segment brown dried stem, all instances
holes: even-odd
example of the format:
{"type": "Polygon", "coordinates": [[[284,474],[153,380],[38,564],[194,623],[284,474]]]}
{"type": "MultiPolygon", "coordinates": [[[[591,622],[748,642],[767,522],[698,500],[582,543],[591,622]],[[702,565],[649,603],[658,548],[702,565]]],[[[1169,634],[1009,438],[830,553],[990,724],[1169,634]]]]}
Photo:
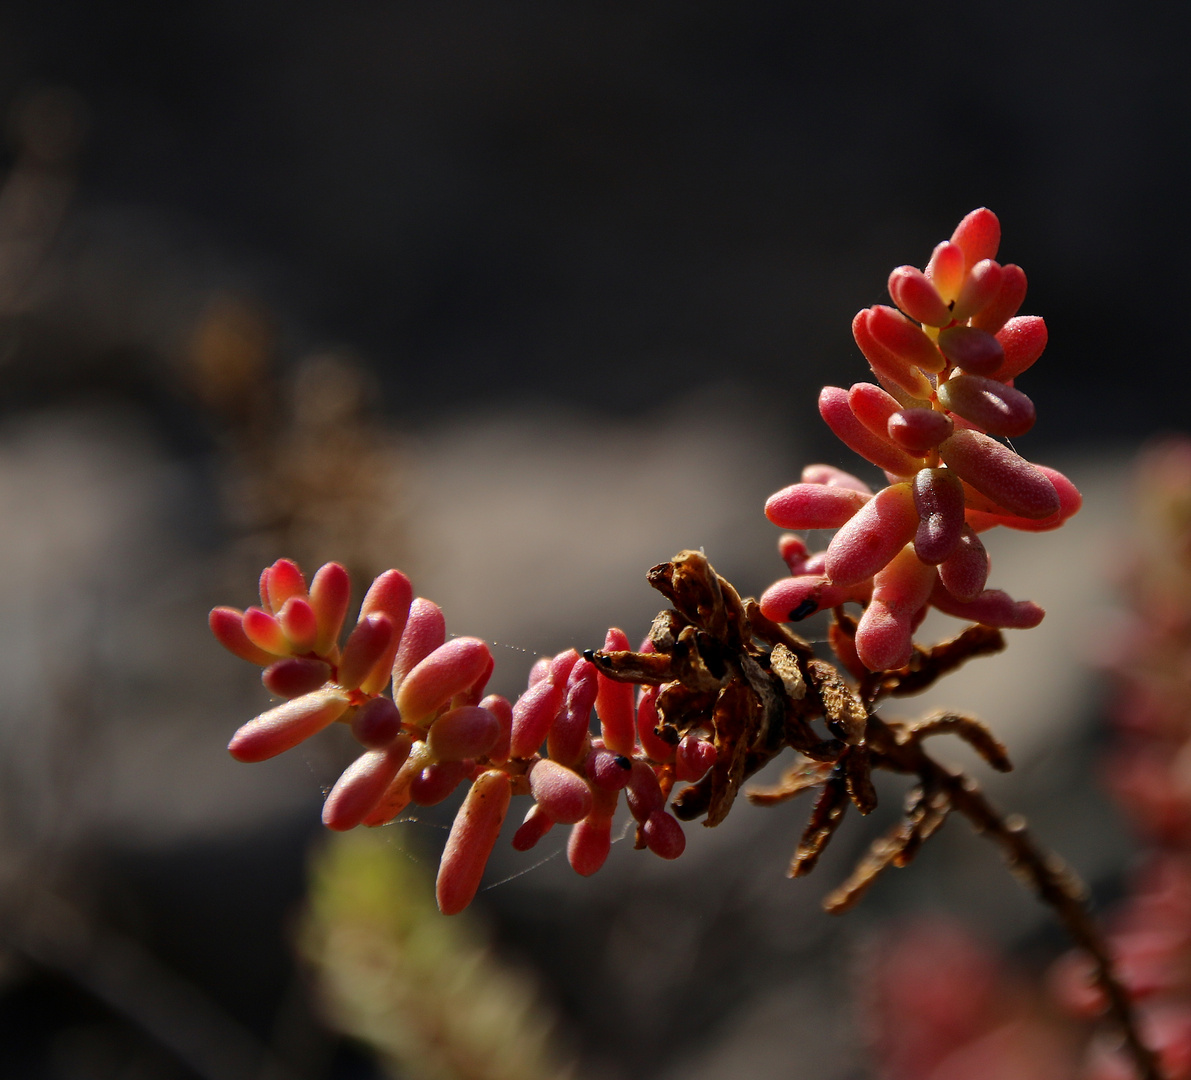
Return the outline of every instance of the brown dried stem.
{"type": "MultiPolygon", "coordinates": [[[[917,647],[909,665],[899,671],[868,673],[855,686],[793,631],[766,618],[752,598],[743,600],[699,552],[685,551],[648,572],[649,581],[675,605],[655,618],[650,637],[654,653],[596,651],[586,654],[608,678],[661,687],[656,700],[659,736],[676,744],[680,735],[695,729],[711,732],[719,758],[703,779],[676,792],[670,808],[683,821],[701,816],[712,827],[726,817],[743,783],[787,747],[803,755],[777,786],[748,792],[752,802],[772,806],[814,786],[820,791],[790,867],[790,877],[810,873],[852,803],[863,814],[877,805],[870,774],[878,767],[919,778],[901,824],[874,843],[850,878],[824,901],[828,911],[841,912],[853,906],[887,867],[904,867],[954,810],[1000,847],[1011,871],[1052,908],[1074,941],[1094,958],[1096,979],[1143,1080],[1162,1080],[1154,1054],[1143,1044],[1129,997],[1114,972],[1105,941],[1086,908],[1085,888],[1068,866],[1029,837],[1021,818],[1004,818],[985,798],[972,778],[938,764],[922,747],[925,737],[951,732],[967,740],[993,768],[1006,772],[1012,767],[1004,747],[980,721],[960,713],[938,711],[912,723],[886,722],[871,712],[879,699],[916,693],[972,658],[1000,651],[1005,645],[999,630],[977,625],[930,649],[917,647]],[[811,725],[820,720],[833,737],[824,740],[811,725]]],[[[836,638],[854,636],[857,621],[838,609],[832,631],[836,638]]]]}
{"type": "Polygon", "coordinates": [[[926,785],[934,785],[946,793],[952,808],[965,816],[977,832],[986,836],[999,846],[1010,870],[1034,891],[1041,901],[1051,907],[1071,938],[1094,959],[1096,981],[1109,1003],[1109,1013],[1119,1027],[1127,1048],[1136,1063],[1142,1080],[1164,1080],[1155,1056],[1141,1038],[1131,1000],[1116,975],[1105,940],[1087,908],[1086,889],[1076,874],[1055,854],[1044,849],[1027,833],[1024,819],[1017,816],[1003,817],[988,801],[972,778],[941,766],[926,754],[917,741],[899,741],[895,730],[875,716],[869,721],[869,743],[885,767],[918,775],[926,785]]]}

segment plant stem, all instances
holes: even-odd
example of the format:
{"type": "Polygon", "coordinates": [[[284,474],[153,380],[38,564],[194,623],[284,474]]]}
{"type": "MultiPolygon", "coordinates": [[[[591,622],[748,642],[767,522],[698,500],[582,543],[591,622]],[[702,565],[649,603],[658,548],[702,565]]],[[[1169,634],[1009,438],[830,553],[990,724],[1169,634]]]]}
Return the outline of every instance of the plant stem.
{"type": "Polygon", "coordinates": [[[1136,1064],[1141,1080],[1164,1080],[1156,1056],[1141,1037],[1131,999],[1116,975],[1106,941],[1087,907],[1087,891],[1077,875],[1057,855],[1040,846],[1027,831],[1024,819],[1017,815],[1004,817],[994,808],[971,777],[951,770],[937,763],[915,742],[899,743],[893,731],[877,717],[869,717],[869,741],[875,753],[894,770],[918,775],[924,783],[945,790],[954,809],[964,815],[976,831],[987,836],[999,846],[1010,870],[1052,908],[1073,941],[1094,959],[1096,981],[1108,1001],[1108,1012],[1121,1031],[1126,1048],[1136,1064]]]}

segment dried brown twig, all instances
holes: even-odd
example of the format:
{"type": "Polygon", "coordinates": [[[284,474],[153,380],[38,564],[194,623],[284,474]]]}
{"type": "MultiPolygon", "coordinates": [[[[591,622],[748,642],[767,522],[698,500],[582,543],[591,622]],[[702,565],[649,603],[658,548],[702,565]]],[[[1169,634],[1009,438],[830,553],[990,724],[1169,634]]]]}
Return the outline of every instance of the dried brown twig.
{"type": "MultiPolygon", "coordinates": [[[[939,711],[910,724],[883,720],[872,711],[881,699],[916,693],[973,657],[995,653],[1005,646],[999,630],[973,625],[955,638],[927,650],[916,646],[911,662],[899,671],[874,673],[855,685],[791,630],[764,617],[754,601],[742,599],[699,552],[685,551],[648,572],[649,582],[674,604],[655,619],[650,636],[653,653],[595,651],[589,655],[602,673],[620,681],[657,686],[658,735],[674,741],[695,728],[711,733],[718,759],[706,777],[676,793],[672,809],[684,821],[703,816],[705,826],[723,821],[745,781],[787,748],[800,756],[777,785],[748,791],[750,802],[773,806],[814,787],[820,790],[789,869],[792,878],[810,873],[852,804],[864,815],[877,805],[870,774],[877,768],[917,777],[900,824],[874,843],[848,880],[825,899],[825,909],[836,914],[850,909],[888,867],[904,867],[954,811],[999,846],[1012,872],[1053,910],[1072,938],[1094,958],[1096,980],[1109,1002],[1109,1009],[1144,1080],[1162,1080],[1155,1058],[1141,1039],[1130,1000],[1114,971],[1103,937],[1087,909],[1085,888],[1070,868],[1032,839],[1020,817],[1004,817],[990,805],[973,778],[937,763],[923,748],[926,737],[949,732],[964,738],[993,768],[1006,772],[1012,767],[1004,746],[975,717],[939,711]],[[812,726],[817,721],[827,730],[823,736],[812,726]]],[[[832,635],[852,635],[856,623],[838,609],[832,635]]]]}

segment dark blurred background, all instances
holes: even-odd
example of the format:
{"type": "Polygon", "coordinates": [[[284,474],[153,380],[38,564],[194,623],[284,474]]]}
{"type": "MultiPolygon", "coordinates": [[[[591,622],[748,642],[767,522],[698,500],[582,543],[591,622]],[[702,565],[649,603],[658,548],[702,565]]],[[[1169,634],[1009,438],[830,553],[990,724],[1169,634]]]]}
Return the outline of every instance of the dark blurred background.
{"type": "MultiPolygon", "coordinates": [[[[848,326],[857,308],[881,301],[893,265],[920,264],[970,208],[992,206],[1005,228],[1000,258],[1024,265],[1032,283],[1024,311],[1046,315],[1052,346],[1021,382],[1041,416],[1021,451],[1065,466],[1100,502],[1066,538],[996,549],[996,584],[1052,607],[1039,639],[971,692],[1006,721],[1026,767],[1004,796],[1027,806],[1106,896],[1113,891],[1124,847],[1090,781],[1097,692],[1071,658],[1090,647],[1122,518],[1123,455],[1152,432],[1184,428],[1191,381],[1181,324],[1166,311],[1189,293],[1190,86],[1185,10],[1171,5],[1033,4],[222,3],[153,5],[45,1],[0,5],[0,107],[8,118],[0,206],[0,629],[3,910],[0,914],[0,1077],[372,1076],[404,1069],[317,1001],[316,976],[292,958],[321,793],[348,757],[344,741],[248,770],[225,759],[221,740],[268,699],[206,636],[202,615],[214,603],[250,604],[259,566],[281,555],[344,561],[363,574],[398,565],[446,609],[452,630],[499,642],[498,690],[514,693],[536,651],[597,644],[610,621],[641,634],[657,607],[642,572],[681,546],[700,546],[747,593],[781,574],[760,501],[811,457],[855,465],[817,420],[816,388],[864,377],[848,326]]],[[[596,881],[577,884],[560,859],[480,897],[503,960],[533,970],[581,1076],[862,1076],[844,989],[858,934],[901,906],[959,909],[1022,951],[1054,949],[1045,922],[958,827],[901,883],[880,887],[847,927],[816,910],[831,882],[786,884],[780,876],[801,817],[740,809],[720,839],[698,833],[678,866],[622,850],[596,881]]],[[[432,853],[449,812],[397,830],[432,853]]]]}

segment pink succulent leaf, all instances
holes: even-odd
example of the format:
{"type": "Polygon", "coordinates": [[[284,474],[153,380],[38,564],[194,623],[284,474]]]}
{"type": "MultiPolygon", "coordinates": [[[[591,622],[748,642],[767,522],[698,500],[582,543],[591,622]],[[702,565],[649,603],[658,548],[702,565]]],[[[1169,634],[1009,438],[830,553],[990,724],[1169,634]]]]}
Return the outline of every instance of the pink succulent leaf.
{"type": "Polygon", "coordinates": [[[963,286],[952,308],[952,318],[962,323],[981,311],[995,299],[1000,290],[1003,273],[1001,266],[992,259],[983,259],[972,266],[967,275],[963,286]]]}
{"type": "Polygon", "coordinates": [[[889,277],[888,289],[892,299],[907,316],[923,324],[935,327],[944,327],[954,319],[950,309],[933,284],[922,271],[912,266],[902,266],[895,269],[889,277]]]}
{"type": "Polygon", "coordinates": [[[951,595],[941,581],[933,589],[930,599],[931,604],[945,614],[990,626],[1001,628],[1028,629],[1035,627],[1042,621],[1045,611],[1032,601],[1015,601],[1001,590],[986,590],[971,600],[962,601],[951,595]]]}
{"type": "Polygon", "coordinates": [[[265,666],[271,665],[277,660],[277,655],[262,648],[251,640],[245,632],[243,622],[244,612],[232,607],[222,606],[213,609],[209,615],[209,627],[220,644],[234,655],[250,663],[265,666]]]}
{"type": "Polygon", "coordinates": [[[942,371],[946,365],[946,360],[935,344],[919,326],[895,309],[884,305],[874,305],[869,311],[867,326],[872,339],[880,346],[906,364],[930,373],[942,371]]]}
{"type": "Polygon", "coordinates": [[[595,665],[585,659],[580,659],[572,668],[568,676],[563,704],[548,730],[547,741],[549,757],[568,766],[577,765],[586,754],[587,742],[590,732],[591,712],[595,704],[599,687],[595,665]]]}
{"type": "Polygon", "coordinates": [[[438,717],[430,727],[426,741],[433,756],[440,761],[461,761],[466,759],[483,757],[495,746],[500,736],[500,720],[486,709],[479,706],[461,706],[453,709],[438,717]]]}
{"type": "Polygon", "coordinates": [[[800,478],[801,482],[806,483],[848,488],[869,495],[873,494],[872,488],[862,480],[850,473],[831,465],[819,463],[805,466],[802,470],[800,478]]]}
{"type": "Polygon", "coordinates": [[[775,622],[798,622],[822,610],[828,610],[854,600],[868,600],[868,590],[859,583],[845,587],[834,584],[824,575],[801,575],[782,579],[767,588],[760,598],[759,604],[763,615],[775,622]]]}
{"type": "Polygon", "coordinates": [[[300,596],[290,596],[282,605],[276,617],[294,653],[301,654],[311,652],[317,643],[318,635],[317,616],[309,601],[300,596]]]}
{"type": "Polygon", "coordinates": [[[1010,449],[989,436],[970,430],[956,432],[940,446],[939,452],[944,462],[966,482],[1011,514],[1030,519],[1043,519],[1057,513],[1061,506],[1057,491],[1049,478],[1010,449]]]}
{"type": "Polygon", "coordinates": [[[440,863],[435,892],[439,908],[444,914],[455,914],[467,907],[478,889],[486,864],[500,832],[511,799],[511,785],[509,776],[501,770],[488,770],[480,775],[472,785],[454,820],[440,863]]]}
{"type": "MultiPolygon", "coordinates": [[[[631,684],[615,681],[599,671],[597,675],[598,687],[595,708],[600,722],[602,736],[608,749],[615,754],[632,756],[636,743],[636,709],[633,695],[634,689],[631,684]]],[[[610,651],[628,650],[630,646],[627,636],[619,629],[611,628],[606,635],[604,649],[610,651]]]]}
{"type": "Polygon", "coordinates": [[[1002,278],[997,295],[970,320],[972,326],[995,335],[1019,310],[1027,292],[1027,280],[1024,271],[1015,264],[1007,264],[1002,267],[1002,278]]]}
{"type": "Polygon", "coordinates": [[[835,529],[847,522],[871,497],[849,488],[803,483],[791,485],[771,495],[765,505],[765,516],[774,524],[782,528],[801,529],[835,529]]]}
{"type": "Polygon", "coordinates": [[[944,241],[935,247],[924,274],[932,283],[944,301],[949,304],[953,303],[958,296],[962,287],[965,273],[965,255],[963,249],[952,241],[944,241]]]}
{"type": "Polygon", "coordinates": [[[542,810],[553,822],[561,824],[574,824],[590,814],[594,804],[591,789],[584,778],[572,770],[549,759],[543,759],[534,764],[529,775],[531,793],[542,810]]]}
{"type": "Polygon", "coordinates": [[[1001,232],[999,221],[994,213],[986,208],[980,208],[970,212],[960,221],[952,235],[951,241],[962,249],[965,259],[965,272],[969,271],[974,265],[982,260],[995,258],[1000,244],[1001,232]]]}
{"type": "Polygon", "coordinates": [[[325,826],[338,832],[357,827],[376,806],[408,756],[412,742],[409,736],[403,736],[386,748],[370,750],[357,759],[340,777],[324,802],[322,819],[325,826]]]}
{"type": "Polygon", "coordinates": [[[939,564],[938,569],[940,580],[949,593],[959,601],[972,601],[985,589],[989,570],[989,558],[986,550],[971,526],[965,524],[960,536],[959,542],[952,554],[939,564]]]}
{"type": "Polygon", "coordinates": [[[642,834],[646,847],[659,857],[669,860],[676,859],[682,855],[685,849],[685,836],[679,822],[667,812],[659,809],[650,815],[642,828],[642,834]]]}
{"type": "Polygon", "coordinates": [[[895,670],[906,665],[912,654],[912,637],[917,618],[926,606],[937,577],[934,568],[926,565],[917,558],[912,545],[906,545],[891,562],[875,575],[872,599],[860,618],[855,635],[857,655],[866,668],[875,671],[895,670]]]}
{"type": "Polygon", "coordinates": [[[1017,377],[1034,364],[1045,349],[1048,339],[1048,332],[1044,320],[1038,316],[1020,316],[1010,319],[995,335],[1004,352],[1005,358],[1003,364],[991,376],[1005,382],[1017,377]]]}
{"type": "Polygon", "coordinates": [[[874,434],[857,419],[849,404],[847,391],[837,387],[824,387],[819,396],[819,411],[824,420],[836,436],[851,449],[878,467],[900,476],[910,476],[923,466],[922,458],[909,455],[905,451],[874,434]]]}
{"type": "Polygon", "coordinates": [[[887,434],[890,440],[910,454],[923,457],[938,447],[954,431],[954,422],[944,413],[928,408],[909,408],[899,410],[890,416],[887,425],[887,434]]]}
{"type": "Polygon", "coordinates": [[[444,643],[418,663],[404,679],[394,699],[406,724],[421,727],[426,726],[442,706],[446,705],[456,694],[467,691],[487,668],[492,658],[486,643],[476,638],[460,637],[444,643]]]}
{"type": "Polygon", "coordinates": [[[387,652],[394,636],[394,628],[388,616],[379,612],[363,616],[353,629],[345,644],[338,668],[338,683],[348,689],[356,689],[361,685],[367,675],[387,652]]]}
{"type": "Polygon", "coordinates": [[[989,332],[968,326],[956,326],[941,331],[939,335],[939,347],[950,363],[970,373],[991,376],[1003,367],[1005,360],[1004,350],[999,340],[989,332]]]}
{"type": "Polygon", "coordinates": [[[364,746],[369,749],[384,749],[396,740],[401,733],[401,716],[393,701],[387,697],[379,696],[366,702],[357,709],[351,719],[351,728],[353,736],[364,746]]]}
{"type": "Polygon", "coordinates": [[[366,693],[373,694],[380,693],[390,681],[396,653],[406,624],[413,597],[412,587],[407,577],[399,571],[391,569],[378,576],[371,585],[362,602],[360,613],[361,618],[376,613],[387,615],[393,626],[393,637],[385,651],[365,677],[359,687],[366,693]]]}
{"type": "Polygon", "coordinates": [[[918,516],[910,483],[898,483],[885,488],[855,514],[836,534],[827,548],[826,563],[827,574],[833,584],[840,586],[854,585],[871,577],[891,560],[915,535],[918,525],[918,516]]]}
{"type": "Polygon", "coordinates": [[[582,876],[590,876],[598,871],[606,860],[610,850],[612,818],[593,814],[572,826],[567,848],[568,861],[575,872],[582,876]]]}
{"type": "Polygon", "coordinates": [[[227,748],[233,757],[242,762],[259,762],[273,757],[297,745],[335,721],[348,709],[349,697],[337,688],[330,687],[317,690],[277,706],[261,714],[238,729],[227,748]]]}
{"type": "Polygon", "coordinates": [[[555,823],[542,809],[538,804],[534,803],[530,808],[522,824],[516,831],[512,840],[512,845],[515,850],[523,852],[532,849],[550,830],[555,823]]]}
{"type": "Polygon", "coordinates": [[[288,698],[296,698],[322,687],[331,678],[331,667],[320,659],[291,657],[276,661],[262,672],[262,683],[272,693],[278,696],[288,698]]]}
{"type": "Polygon", "coordinates": [[[348,573],[340,564],[332,562],[324,565],[315,575],[311,583],[309,598],[316,615],[318,624],[318,637],[314,650],[321,655],[328,655],[337,642],[346,616],[350,599],[351,585],[348,573]]]}
{"type": "Polygon", "coordinates": [[[895,396],[899,393],[907,395],[912,399],[928,399],[932,390],[931,384],[922,371],[876,340],[871,331],[871,308],[860,311],[854,318],[852,326],[854,340],[881,384],[895,396]]]}
{"type": "Polygon", "coordinates": [[[1023,435],[1033,427],[1035,420],[1035,409],[1033,403],[1025,394],[996,380],[965,373],[954,376],[938,388],[938,400],[950,411],[968,420],[981,430],[993,435],[1015,437],[1023,435]]]}
{"type": "Polygon", "coordinates": [[[660,688],[648,687],[642,694],[637,706],[637,733],[640,744],[648,757],[655,762],[664,763],[673,759],[675,755],[675,747],[657,734],[659,719],[656,707],[656,700],[660,688]]]}
{"type": "Polygon", "coordinates": [[[963,484],[950,469],[922,469],[915,477],[913,483],[913,497],[919,520],[913,543],[918,558],[925,564],[937,565],[951,556],[958,546],[965,523],[965,502],[963,484]]]}
{"type": "Polygon", "coordinates": [[[445,617],[440,607],[431,601],[420,597],[412,601],[394,660],[392,672],[394,694],[408,673],[421,661],[446,642],[446,628],[445,617]]]}
{"type": "Polygon", "coordinates": [[[261,578],[262,606],[273,614],[279,612],[287,600],[293,597],[307,598],[307,589],[305,580],[297,564],[291,560],[282,558],[263,571],[261,578]]]}

